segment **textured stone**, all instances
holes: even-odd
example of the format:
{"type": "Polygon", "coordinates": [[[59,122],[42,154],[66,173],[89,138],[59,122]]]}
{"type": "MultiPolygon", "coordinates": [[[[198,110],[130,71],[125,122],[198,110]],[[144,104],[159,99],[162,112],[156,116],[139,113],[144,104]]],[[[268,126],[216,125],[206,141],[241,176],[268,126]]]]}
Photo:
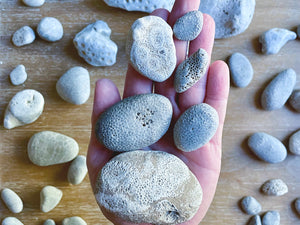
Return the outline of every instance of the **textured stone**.
{"type": "Polygon", "coordinates": [[[14,217],[7,217],[2,221],[2,225],[24,225],[21,221],[14,217]]]}
{"type": "Polygon", "coordinates": [[[289,139],[289,148],[290,152],[291,152],[296,155],[300,155],[300,130],[297,131],[297,132],[292,135],[289,139]]]}
{"type": "Polygon", "coordinates": [[[40,195],[40,208],[42,212],[48,212],[55,208],[59,203],[61,199],[63,194],[61,190],[53,186],[46,186],[41,190],[40,195]]]}
{"type": "Polygon", "coordinates": [[[253,68],[250,62],[246,56],[240,53],[235,53],[230,56],[228,63],[230,70],[231,78],[234,85],[241,88],[248,86],[252,80],[253,76],[253,68]]]}
{"type": "Polygon", "coordinates": [[[116,151],[128,151],[140,149],[147,147],[156,142],[165,134],[169,127],[172,116],[172,106],[169,100],[164,96],[156,94],[141,94],[126,98],[111,107],[103,113],[100,116],[96,124],[96,136],[101,143],[109,149],[116,151]]]}
{"type": "Polygon", "coordinates": [[[288,41],[295,40],[297,36],[295,32],[290,31],[286,29],[278,28],[274,28],[265,32],[259,37],[259,41],[262,45],[262,51],[263,53],[268,55],[271,54],[277,54],[280,50],[288,41]]]}
{"type": "Polygon", "coordinates": [[[79,151],[79,147],[76,141],[72,138],[62,134],[50,131],[43,131],[35,134],[31,137],[28,143],[28,155],[31,162],[37,165],[41,166],[45,166],[63,163],[73,160],[77,155],[79,151]]]}
{"type": "Polygon", "coordinates": [[[263,217],[262,221],[262,225],[280,225],[280,216],[279,212],[275,211],[268,211],[263,217]]]}
{"type": "Polygon", "coordinates": [[[259,215],[256,215],[252,216],[247,225],[262,225],[261,219],[259,215]]]}
{"type": "Polygon", "coordinates": [[[261,98],[261,103],[263,108],[270,111],[272,110],[276,110],[282,108],[292,94],[294,87],[296,83],[296,79],[297,75],[293,69],[288,69],[284,71],[283,71],[276,76],[267,86],[264,90],[262,95],[261,98]]]}
{"type": "Polygon", "coordinates": [[[8,188],[6,188],[1,191],[1,197],[3,201],[9,210],[14,213],[20,213],[23,209],[23,203],[21,199],[15,192],[8,188]]]}
{"type": "Polygon", "coordinates": [[[105,210],[126,221],[134,223],[167,224],[177,224],[182,223],[192,218],[198,210],[202,200],[202,189],[197,179],[184,163],[180,159],[173,155],[165,152],[153,151],[132,151],[120,154],[115,157],[104,166],[99,174],[96,185],[97,189],[95,193],[96,199],[99,205],[105,210]]]}
{"type": "Polygon", "coordinates": [[[56,225],[55,221],[51,219],[47,219],[43,224],[44,225],[56,225]]]}
{"type": "Polygon", "coordinates": [[[171,28],[162,18],[155,16],[148,16],[137,19],[133,24],[129,33],[128,38],[126,45],[126,52],[129,57],[129,61],[135,69],[143,75],[154,81],[159,82],[165,81],[166,79],[170,77],[174,70],[176,65],[176,53],[175,46],[173,40],[173,32],[171,28]]]}
{"type": "Polygon", "coordinates": [[[191,11],[179,18],[177,20],[173,27],[173,31],[176,38],[180,40],[189,41],[194,40],[200,33],[202,29],[203,25],[203,16],[201,12],[197,10],[195,11],[191,11]]]}
{"type": "Polygon", "coordinates": [[[40,37],[45,40],[50,42],[54,42],[60,40],[63,36],[63,27],[60,21],[57,19],[53,17],[44,17],[39,23],[37,27],[37,32],[40,37]]]}
{"type": "Polygon", "coordinates": [[[241,201],[241,207],[243,211],[249,215],[255,215],[260,213],[262,208],[261,205],[254,197],[250,196],[245,196],[241,201]]]}
{"type": "Polygon", "coordinates": [[[35,40],[35,34],[32,28],[28,26],[23,26],[14,33],[12,37],[12,41],[15,46],[19,47],[30,44],[35,40]]]}
{"type": "Polygon", "coordinates": [[[46,0],[23,0],[23,3],[28,6],[33,7],[39,7],[43,5],[45,1],[46,0]]]}
{"type": "Polygon", "coordinates": [[[25,66],[23,65],[18,65],[15,69],[14,68],[10,74],[10,79],[12,84],[14,85],[18,85],[22,84],[26,81],[27,77],[27,72],[26,74],[25,66]]]}
{"type": "Polygon", "coordinates": [[[297,198],[294,203],[295,207],[296,210],[299,215],[300,215],[300,198],[297,198]]]}
{"type": "Polygon", "coordinates": [[[205,50],[200,48],[199,50],[198,50],[192,55],[178,66],[175,73],[174,83],[174,87],[176,92],[181,93],[187,90],[191,87],[204,76],[208,68],[209,64],[209,57],[206,51],[205,50]]]}
{"type": "Polygon", "coordinates": [[[293,92],[289,99],[289,103],[293,108],[294,109],[298,112],[300,112],[300,90],[297,90],[293,91],[293,92]]]}
{"type": "Polygon", "coordinates": [[[79,155],[74,159],[69,168],[67,177],[69,182],[70,183],[76,185],[81,183],[85,177],[87,173],[86,157],[82,155],[79,155]]]}
{"type": "Polygon", "coordinates": [[[57,82],[56,85],[56,89],[61,98],[70,103],[78,105],[84,104],[88,99],[90,95],[90,78],[89,73],[85,68],[77,66],[70,69],[62,76],[60,78],[57,82]]]}
{"type": "Polygon", "coordinates": [[[42,95],[42,94],[37,91],[31,89],[27,89],[17,93],[10,101],[6,109],[4,119],[4,127],[7,129],[11,129],[15,127],[21,126],[32,123],[37,120],[42,113],[43,112],[44,104],[44,99],[42,95]]]}
{"type": "Polygon", "coordinates": [[[288,188],[286,184],[280,179],[272,179],[267,181],[262,185],[261,189],[264,194],[274,196],[281,196],[287,193],[288,193],[288,188]]]}
{"type": "Polygon", "coordinates": [[[220,0],[201,0],[199,10],[204,13],[211,15],[214,19],[216,24],[216,30],[215,37],[216,39],[225,38],[231,37],[239,34],[245,31],[251,23],[255,9],[255,0],[226,0],[228,1],[220,0]]]}
{"type": "Polygon", "coordinates": [[[111,40],[110,41],[111,30],[106,22],[99,20],[94,23],[87,26],[75,36],[73,42],[79,54],[85,61],[91,65],[96,66],[109,66],[113,65],[116,61],[116,57],[118,49],[117,45],[111,40]]]}
{"type": "Polygon", "coordinates": [[[252,151],[257,157],[266,162],[271,163],[277,163],[281,162],[285,159],[287,155],[287,151],[285,146],[276,138],[266,133],[261,132],[257,132],[252,135],[248,140],[248,145],[252,151]]]}
{"type": "Polygon", "coordinates": [[[66,218],[62,221],[62,225],[87,225],[87,224],[81,217],[75,216],[73,217],[66,218]]]}
{"type": "Polygon", "coordinates": [[[219,121],[218,114],[215,109],[207,104],[203,103],[201,104],[195,105],[186,110],[180,117],[175,124],[173,132],[174,140],[176,147],[183,151],[188,152],[196,150],[203,146],[210,141],[210,140],[214,135],[218,127],[219,121]]]}

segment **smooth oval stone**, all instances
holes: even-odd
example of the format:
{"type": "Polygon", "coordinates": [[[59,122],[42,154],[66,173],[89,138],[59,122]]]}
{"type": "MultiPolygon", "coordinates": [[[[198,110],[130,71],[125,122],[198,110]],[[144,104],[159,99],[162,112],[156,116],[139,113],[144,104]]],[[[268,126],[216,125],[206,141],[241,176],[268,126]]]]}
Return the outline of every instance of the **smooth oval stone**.
{"type": "Polygon", "coordinates": [[[256,215],[252,216],[247,225],[262,225],[261,219],[259,215],[256,215]]]}
{"type": "Polygon", "coordinates": [[[295,201],[294,206],[295,204],[295,208],[298,214],[300,215],[300,198],[297,198],[295,201]]]}
{"type": "Polygon", "coordinates": [[[12,84],[14,85],[18,85],[22,84],[26,81],[27,77],[27,72],[26,74],[25,66],[23,65],[18,65],[10,74],[10,79],[12,84]]]}
{"type": "Polygon", "coordinates": [[[21,221],[14,217],[7,217],[2,221],[2,225],[24,225],[21,221]]]}
{"type": "Polygon", "coordinates": [[[262,95],[261,98],[261,103],[263,108],[270,111],[272,110],[276,110],[282,108],[283,106],[287,101],[291,95],[293,90],[296,83],[296,79],[297,75],[293,69],[288,69],[284,71],[283,71],[276,76],[267,86],[264,90],[262,95]]]}
{"type": "Polygon", "coordinates": [[[126,221],[134,223],[167,224],[177,224],[182,223],[192,218],[198,210],[202,200],[202,190],[198,181],[194,175],[185,164],[180,159],[173,155],[165,152],[153,151],[132,151],[117,155],[105,165],[99,173],[96,185],[97,189],[95,193],[96,199],[99,205],[105,210],[126,221]]]}
{"type": "Polygon", "coordinates": [[[23,3],[28,6],[33,7],[39,7],[43,5],[45,1],[46,0],[23,0],[23,3]]]}
{"type": "Polygon", "coordinates": [[[56,225],[55,221],[51,219],[47,219],[43,224],[44,225],[56,225]]]}
{"type": "Polygon", "coordinates": [[[67,177],[69,182],[70,183],[76,185],[81,183],[85,177],[87,173],[86,157],[82,155],[79,155],[73,160],[69,168],[67,177]]]}
{"type": "Polygon", "coordinates": [[[45,40],[50,42],[54,42],[60,40],[63,36],[63,27],[60,21],[57,19],[53,17],[44,17],[39,23],[37,27],[37,32],[40,37],[45,40]]]}
{"type": "Polygon", "coordinates": [[[23,26],[14,33],[12,37],[12,41],[15,46],[19,47],[30,44],[35,40],[35,34],[32,28],[28,26],[23,26]]]}
{"type": "Polygon", "coordinates": [[[35,90],[30,89],[26,89],[17,93],[10,101],[6,109],[4,119],[4,127],[7,129],[11,129],[15,127],[21,126],[32,123],[37,120],[42,113],[43,112],[44,104],[44,99],[41,93],[35,90]]]}
{"type": "Polygon", "coordinates": [[[62,224],[63,225],[87,225],[87,224],[81,217],[75,216],[73,217],[71,217],[63,219],[62,224]]]}
{"type": "Polygon", "coordinates": [[[140,149],[147,147],[156,142],[166,133],[170,125],[172,114],[172,106],[170,102],[166,97],[156,94],[141,94],[126,98],[111,107],[103,113],[100,116],[96,124],[96,135],[99,141],[110,150],[117,151],[128,151],[140,149]]]}
{"type": "Polygon", "coordinates": [[[297,33],[299,39],[300,37],[300,24],[297,28],[297,33]]]}
{"type": "Polygon", "coordinates": [[[90,77],[89,73],[85,68],[78,66],[70,69],[64,74],[59,79],[56,84],[56,89],[61,98],[68,102],[76,105],[80,105],[85,103],[89,98],[90,94],[90,77]]]}
{"type": "Polygon", "coordinates": [[[262,45],[262,53],[269,55],[270,54],[277,54],[280,50],[288,41],[295,40],[297,36],[296,33],[286,29],[278,28],[274,28],[265,32],[259,37],[259,41],[262,45]]]}
{"type": "Polygon", "coordinates": [[[261,205],[254,197],[250,196],[245,196],[241,201],[241,206],[243,211],[249,215],[255,215],[260,213],[262,208],[261,205]]]}
{"type": "Polygon", "coordinates": [[[59,203],[61,199],[63,194],[61,190],[53,186],[46,186],[41,190],[40,195],[40,208],[42,212],[48,212],[55,208],[59,203]]]}
{"type": "Polygon", "coordinates": [[[175,73],[174,84],[175,91],[178,93],[182,93],[190,88],[200,80],[205,74],[208,68],[209,64],[209,58],[207,52],[203,49],[199,48],[201,49],[198,50],[192,55],[178,66],[175,73]]]}
{"type": "Polygon", "coordinates": [[[238,35],[246,30],[250,24],[252,20],[255,9],[255,0],[236,0],[232,1],[216,0],[201,0],[199,10],[204,13],[211,15],[214,19],[216,25],[216,29],[215,38],[217,39],[226,38],[238,35]]]}
{"type": "Polygon", "coordinates": [[[293,91],[293,92],[289,99],[289,104],[298,112],[300,112],[300,90],[297,90],[293,91]]]}
{"type": "Polygon", "coordinates": [[[279,212],[275,211],[268,211],[263,217],[262,221],[262,225],[280,225],[280,216],[279,212]]]}
{"type": "Polygon", "coordinates": [[[28,155],[31,162],[37,165],[41,166],[45,166],[58,164],[67,162],[73,160],[77,155],[79,151],[79,147],[76,141],[72,138],[62,134],[56,132],[48,131],[43,131],[35,134],[31,137],[28,143],[27,150],[28,148],[28,155]]]}
{"type": "Polygon", "coordinates": [[[292,135],[289,139],[289,148],[290,152],[291,152],[296,155],[300,155],[300,130],[297,131],[297,132],[292,135]]]}
{"type": "Polygon", "coordinates": [[[200,148],[210,141],[210,140],[214,135],[218,127],[219,121],[218,114],[214,108],[207,104],[203,103],[201,104],[195,105],[186,110],[180,117],[177,121],[174,127],[173,134],[174,140],[176,147],[183,151],[188,152],[196,150],[200,148]]]}
{"type": "Polygon", "coordinates": [[[15,192],[8,188],[6,188],[1,191],[1,197],[3,201],[9,210],[14,213],[20,213],[23,209],[23,203],[21,199],[15,192]]]}
{"type": "Polygon", "coordinates": [[[138,72],[152,80],[158,82],[164,81],[171,76],[175,68],[176,64],[176,53],[175,46],[173,40],[173,32],[171,28],[166,21],[161,18],[157,16],[147,16],[137,19],[133,24],[129,33],[126,45],[126,52],[129,57],[129,61],[131,64],[138,72]]]}
{"type": "Polygon", "coordinates": [[[253,68],[250,62],[246,56],[240,53],[235,53],[230,56],[228,64],[230,69],[231,78],[234,85],[241,88],[248,86],[252,80],[253,76],[253,68]]]}
{"type": "Polygon", "coordinates": [[[256,156],[262,160],[271,163],[277,163],[281,162],[285,159],[287,155],[287,151],[285,146],[276,138],[266,133],[261,132],[257,132],[252,135],[248,140],[248,145],[249,147],[256,156]]]}
{"type": "Polygon", "coordinates": [[[288,188],[286,184],[280,179],[272,179],[267,181],[262,185],[261,189],[264,194],[274,196],[281,196],[287,193],[288,193],[288,188]]]}
{"type": "Polygon", "coordinates": [[[202,29],[203,25],[203,16],[201,12],[197,10],[195,11],[191,11],[182,16],[183,17],[178,18],[174,25],[173,30],[175,37],[180,40],[189,41],[194,40],[200,33],[202,29]]]}

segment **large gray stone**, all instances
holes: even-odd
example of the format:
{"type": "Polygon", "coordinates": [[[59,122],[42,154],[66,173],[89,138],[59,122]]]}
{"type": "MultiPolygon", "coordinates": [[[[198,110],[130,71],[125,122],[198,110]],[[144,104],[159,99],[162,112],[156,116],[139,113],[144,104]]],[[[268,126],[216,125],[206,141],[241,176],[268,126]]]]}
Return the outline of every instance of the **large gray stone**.
{"type": "Polygon", "coordinates": [[[3,201],[9,210],[14,213],[20,213],[23,209],[23,203],[20,197],[12,190],[8,188],[4,188],[1,192],[1,197],[3,201]]]}
{"type": "Polygon", "coordinates": [[[262,185],[261,189],[264,194],[274,196],[281,196],[287,193],[288,193],[288,188],[286,184],[280,179],[272,179],[267,181],[262,185]]]}
{"type": "Polygon", "coordinates": [[[262,225],[280,225],[280,216],[279,212],[275,211],[268,211],[263,217],[262,221],[262,225]]]}
{"type": "Polygon", "coordinates": [[[290,152],[291,152],[296,155],[300,155],[300,130],[299,130],[293,134],[289,139],[289,148],[290,152]]]}

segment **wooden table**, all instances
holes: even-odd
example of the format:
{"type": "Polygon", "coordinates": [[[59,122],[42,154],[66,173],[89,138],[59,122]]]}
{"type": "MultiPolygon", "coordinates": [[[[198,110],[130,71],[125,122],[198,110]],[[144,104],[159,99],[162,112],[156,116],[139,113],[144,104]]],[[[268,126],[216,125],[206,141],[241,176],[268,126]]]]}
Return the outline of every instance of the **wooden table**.
{"type": "MultiPolygon", "coordinates": [[[[44,95],[46,103],[42,116],[33,124],[9,130],[0,127],[0,189],[7,187],[16,191],[24,200],[24,211],[16,216],[26,224],[42,224],[45,219],[52,218],[60,225],[63,218],[78,215],[85,219],[88,224],[111,224],[101,213],[94,199],[87,176],[82,184],[74,186],[68,184],[66,177],[69,164],[44,167],[35,166],[28,159],[26,150],[28,140],[34,133],[45,130],[50,130],[60,132],[76,139],[80,146],[80,154],[86,154],[90,135],[90,116],[92,107],[93,93],[86,104],[79,106],[74,106],[63,101],[56,92],[55,85],[59,77],[72,66],[78,65],[87,68],[90,72],[92,90],[97,79],[105,77],[114,80],[122,93],[127,65],[125,54],[125,42],[128,31],[134,20],[147,14],[136,12],[130,12],[108,7],[102,0],[49,0],[40,8],[25,7],[20,0],[1,0],[0,5],[0,112],[2,120],[5,109],[9,101],[18,91],[29,88],[36,89],[44,95]],[[96,68],[88,65],[79,57],[72,43],[73,38],[83,27],[99,19],[106,21],[112,29],[112,38],[119,47],[116,64],[112,67],[96,68]],[[20,48],[13,47],[10,36],[19,28],[24,25],[36,26],[42,17],[51,16],[58,18],[63,24],[65,33],[63,39],[56,43],[48,43],[38,38],[33,44],[20,48]],[[39,209],[39,192],[44,185],[53,185],[63,190],[64,195],[59,205],[49,213],[42,213],[39,209]],[[13,86],[9,80],[9,73],[17,64],[24,64],[28,73],[28,80],[22,86],[13,86]]],[[[293,68],[297,73],[297,88],[300,88],[300,39],[288,43],[277,55],[267,56],[261,54],[258,39],[259,35],[270,28],[277,27],[295,30],[296,26],[300,24],[300,0],[258,0],[253,21],[248,30],[239,36],[223,40],[216,40],[212,60],[225,59],[234,52],[241,52],[249,58],[253,65],[255,73],[252,83],[246,88],[242,89],[231,87],[228,109],[223,139],[223,153],[222,170],[215,198],[206,217],[201,224],[206,225],[233,224],[245,224],[249,217],[238,208],[238,202],[244,195],[252,195],[260,201],[264,212],[268,210],[277,210],[281,212],[282,224],[300,224],[300,217],[296,215],[292,203],[296,197],[300,197],[300,157],[289,154],[284,162],[273,165],[262,162],[249,152],[246,142],[248,136],[257,131],[266,132],[280,139],[286,144],[290,135],[300,128],[300,114],[295,112],[288,106],[276,111],[269,112],[262,110],[259,101],[262,90],[269,81],[279,72],[287,68],[293,68]],[[281,197],[265,197],[259,191],[261,184],[269,178],[282,178],[289,186],[289,193],[281,197]]],[[[0,221],[7,216],[15,216],[7,210],[2,201],[0,201],[0,221]]]]}

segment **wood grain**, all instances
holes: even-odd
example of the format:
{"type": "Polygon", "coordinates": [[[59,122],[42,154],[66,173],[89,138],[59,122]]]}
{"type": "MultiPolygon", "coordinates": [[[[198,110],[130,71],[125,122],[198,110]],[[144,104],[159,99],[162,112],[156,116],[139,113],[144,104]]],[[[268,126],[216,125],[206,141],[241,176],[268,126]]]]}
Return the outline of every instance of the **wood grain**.
{"type": "MultiPolygon", "coordinates": [[[[101,0],[49,0],[40,8],[30,8],[23,5],[20,0],[0,0],[0,113],[2,120],[7,103],[18,91],[28,88],[36,89],[44,95],[46,103],[44,112],[40,118],[33,124],[9,130],[0,127],[0,189],[7,187],[16,191],[24,201],[24,211],[16,216],[26,224],[38,225],[48,218],[52,218],[60,225],[63,218],[77,215],[82,217],[89,224],[97,224],[106,225],[111,224],[101,213],[96,204],[87,176],[82,184],[74,186],[68,184],[66,176],[69,164],[45,167],[39,167],[32,164],[27,157],[26,148],[28,140],[37,131],[50,130],[60,132],[76,139],[80,146],[80,154],[86,155],[90,134],[90,116],[92,107],[93,93],[87,103],[81,106],[74,106],[61,100],[55,89],[56,80],[71,67],[78,65],[86,68],[90,71],[92,90],[97,79],[106,77],[111,79],[117,84],[122,94],[127,64],[125,53],[125,40],[131,24],[138,18],[147,14],[136,12],[129,12],[109,7],[101,0]],[[106,21],[112,30],[112,38],[117,44],[119,48],[116,64],[112,67],[96,68],[88,65],[79,57],[72,43],[73,38],[82,28],[98,19],[106,21]],[[40,20],[46,16],[56,17],[62,22],[65,34],[62,40],[56,43],[48,43],[38,38],[33,44],[20,48],[13,47],[10,36],[23,25],[29,25],[35,28],[40,20]],[[60,204],[50,213],[42,213],[39,209],[39,193],[44,185],[53,185],[63,190],[64,195],[60,204]],[[8,76],[11,70],[18,64],[24,64],[28,73],[28,80],[22,86],[13,86],[10,82],[8,76]]],[[[259,161],[249,150],[246,143],[247,137],[257,131],[266,132],[280,139],[287,145],[288,136],[300,128],[300,114],[295,112],[288,106],[276,111],[268,112],[261,109],[259,98],[264,87],[277,73],[287,68],[293,68],[297,73],[297,88],[300,89],[300,39],[288,43],[277,55],[267,56],[261,54],[258,38],[261,33],[273,27],[279,27],[294,30],[300,23],[300,0],[258,0],[253,21],[247,31],[240,35],[228,39],[215,41],[212,60],[225,59],[234,52],[241,52],[249,58],[253,65],[255,73],[252,83],[246,88],[242,89],[231,87],[230,95],[223,139],[223,153],[222,170],[215,198],[208,213],[201,224],[206,225],[233,224],[245,225],[249,218],[238,207],[239,200],[246,195],[252,195],[260,201],[264,212],[268,210],[280,210],[283,225],[300,224],[300,217],[296,215],[292,203],[296,197],[300,197],[300,157],[289,155],[284,162],[273,165],[259,161]],[[258,190],[264,181],[271,178],[281,178],[288,184],[289,193],[281,197],[265,197],[258,190]]],[[[13,216],[0,200],[0,221],[7,216],[13,216]]]]}

